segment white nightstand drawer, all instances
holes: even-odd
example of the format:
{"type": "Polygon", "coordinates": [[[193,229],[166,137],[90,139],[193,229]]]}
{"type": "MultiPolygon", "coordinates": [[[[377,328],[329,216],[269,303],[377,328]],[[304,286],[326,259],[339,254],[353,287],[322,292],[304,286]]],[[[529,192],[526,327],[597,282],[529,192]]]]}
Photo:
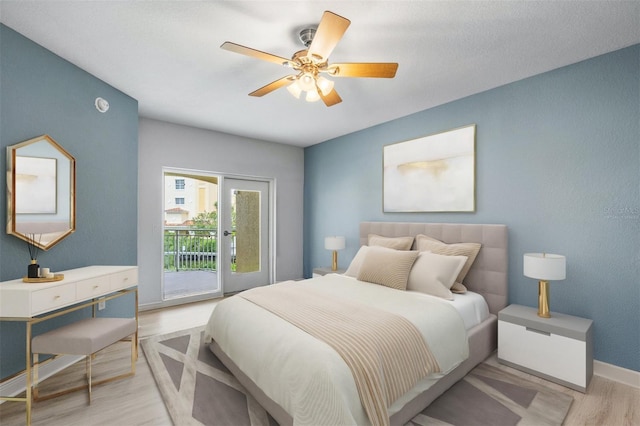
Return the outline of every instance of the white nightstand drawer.
{"type": "Polygon", "coordinates": [[[93,297],[102,295],[106,294],[110,292],[110,282],[108,276],[103,276],[92,279],[78,282],[76,291],[78,299],[88,299],[93,297]]]}
{"type": "Polygon", "coordinates": [[[110,287],[111,291],[115,291],[128,288],[132,286],[137,285],[137,268],[133,268],[131,269],[113,274],[110,277],[110,287]]]}
{"type": "Polygon", "coordinates": [[[552,312],[550,318],[538,317],[536,308],[512,304],[498,312],[498,361],[502,363],[585,393],[593,373],[592,336],[593,320],[552,312]]]}
{"type": "Polygon", "coordinates": [[[573,339],[555,334],[537,330],[533,328],[500,321],[498,322],[499,356],[502,359],[576,385],[586,388],[586,342],[573,339]]]}
{"type": "Polygon", "coordinates": [[[76,300],[76,288],[75,284],[69,284],[65,285],[61,285],[32,292],[31,309],[34,315],[42,312],[46,312],[72,303],[76,300]]]}

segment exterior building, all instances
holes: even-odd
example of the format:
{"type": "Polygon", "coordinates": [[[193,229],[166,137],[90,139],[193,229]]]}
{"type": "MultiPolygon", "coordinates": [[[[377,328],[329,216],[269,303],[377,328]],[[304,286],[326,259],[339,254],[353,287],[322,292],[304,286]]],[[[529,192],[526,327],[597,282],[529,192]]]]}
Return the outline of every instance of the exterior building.
{"type": "Polygon", "coordinates": [[[217,178],[214,178],[212,182],[175,174],[166,173],[164,178],[165,180],[165,202],[164,221],[165,225],[174,226],[185,225],[200,213],[208,212],[217,210],[218,192],[217,178]]]}

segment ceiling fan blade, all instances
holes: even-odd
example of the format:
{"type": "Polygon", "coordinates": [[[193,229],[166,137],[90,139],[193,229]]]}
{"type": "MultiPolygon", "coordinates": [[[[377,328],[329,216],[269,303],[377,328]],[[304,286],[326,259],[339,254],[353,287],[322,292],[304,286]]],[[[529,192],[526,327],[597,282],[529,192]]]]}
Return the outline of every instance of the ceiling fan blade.
{"type": "Polygon", "coordinates": [[[350,24],[350,20],[333,13],[329,11],[325,11],[308,50],[308,56],[318,56],[326,61],[335,47],[342,37],[350,24]]]}
{"type": "Polygon", "coordinates": [[[327,96],[323,95],[321,90],[318,90],[318,92],[323,101],[327,107],[329,107],[339,103],[343,101],[342,100],[341,98],[338,94],[335,89],[332,89],[330,93],[327,96]]]}
{"type": "Polygon", "coordinates": [[[249,96],[261,97],[286,85],[290,84],[294,81],[295,77],[291,76],[286,76],[281,78],[266,85],[258,89],[253,92],[249,93],[249,96]]]}
{"type": "Polygon", "coordinates": [[[267,61],[282,65],[291,61],[289,59],[278,56],[247,47],[234,43],[227,41],[220,46],[222,49],[267,61]]]}
{"type": "Polygon", "coordinates": [[[361,77],[384,78],[394,78],[398,67],[398,63],[335,63],[331,64],[331,68],[336,68],[337,70],[335,74],[329,72],[329,75],[336,77],[361,77]]]}

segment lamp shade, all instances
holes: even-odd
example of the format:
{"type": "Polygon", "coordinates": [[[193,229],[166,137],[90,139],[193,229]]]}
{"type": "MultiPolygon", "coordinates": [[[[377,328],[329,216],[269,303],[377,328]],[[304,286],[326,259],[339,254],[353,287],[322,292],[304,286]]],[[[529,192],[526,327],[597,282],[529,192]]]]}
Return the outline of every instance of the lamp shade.
{"type": "Polygon", "coordinates": [[[564,280],[566,277],[566,260],[565,256],[555,254],[539,253],[526,253],[524,256],[524,261],[523,272],[526,277],[542,280],[564,280]]]}
{"type": "Polygon", "coordinates": [[[325,249],[330,250],[341,250],[345,248],[345,237],[341,236],[332,236],[330,237],[326,237],[325,240],[325,249]]]}
{"type": "Polygon", "coordinates": [[[299,99],[302,91],[299,84],[298,83],[298,79],[291,84],[287,87],[288,91],[295,97],[299,99]]]}

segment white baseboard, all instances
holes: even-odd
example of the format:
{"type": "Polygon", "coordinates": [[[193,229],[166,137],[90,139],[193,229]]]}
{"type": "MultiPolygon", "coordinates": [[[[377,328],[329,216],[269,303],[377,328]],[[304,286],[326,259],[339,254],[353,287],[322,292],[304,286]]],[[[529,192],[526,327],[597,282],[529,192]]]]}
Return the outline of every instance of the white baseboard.
{"type": "MultiPolygon", "coordinates": [[[[38,368],[38,382],[40,382],[75,363],[84,359],[85,357],[81,355],[65,355],[58,357],[44,363],[38,368]]],[[[18,395],[26,390],[26,376],[24,372],[0,384],[0,395],[11,397],[18,395]]],[[[6,402],[3,399],[0,403],[6,402]]]]}
{"type": "Polygon", "coordinates": [[[614,381],[640,389],[640,372],[624,368],[610,364],[595,360],[594,361],[594,374],[610,380],[614,381]]]}

